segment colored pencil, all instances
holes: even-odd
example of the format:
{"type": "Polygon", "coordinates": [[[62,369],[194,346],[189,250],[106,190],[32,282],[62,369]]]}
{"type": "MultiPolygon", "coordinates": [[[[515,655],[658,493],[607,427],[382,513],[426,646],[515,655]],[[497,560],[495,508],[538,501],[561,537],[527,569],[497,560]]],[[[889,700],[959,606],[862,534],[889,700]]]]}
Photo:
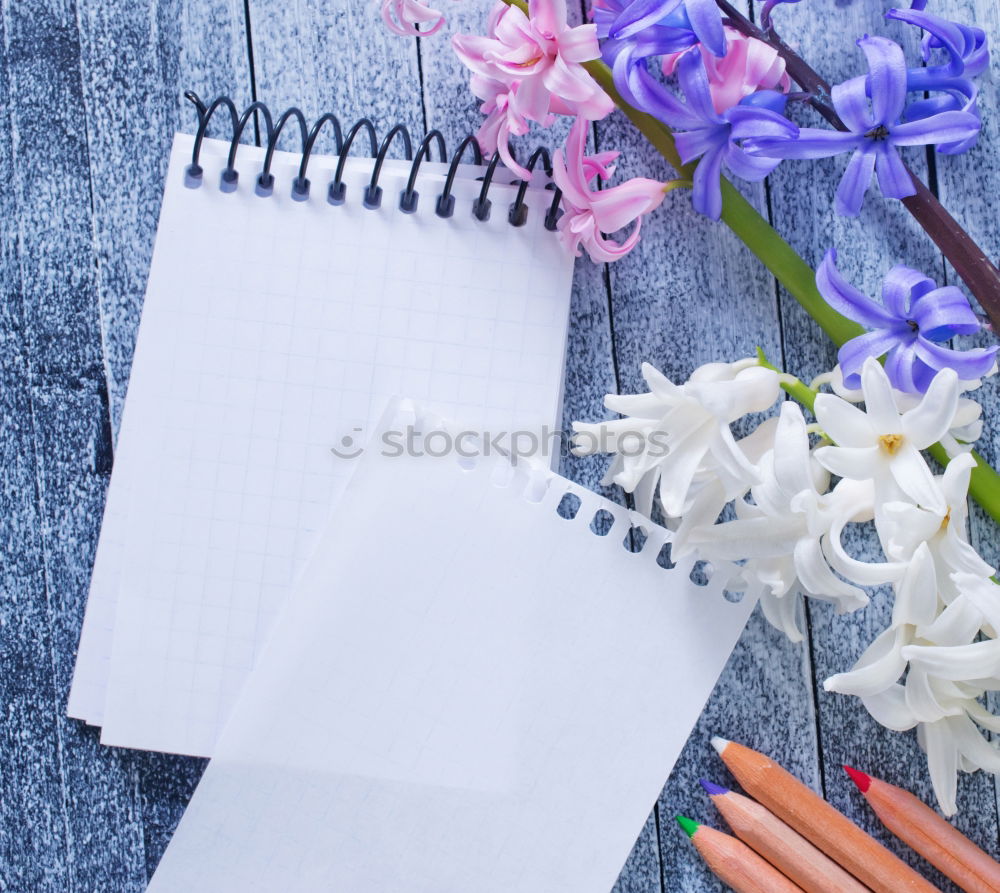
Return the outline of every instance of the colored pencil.
{"type": "Polygon", "coordinates": [[[1000,893],[1000,865],[933,810],[910,792],[870,776],[863,772],[844,766],[845,770],[854,782],[885,827],[941,871],[967,893],[1000,893]]]}
{"type": "Polygon", "coordinates": [[[759,803],[727,789],[703,780],[702,784],[710,796],[713,802],[736,836],[808,893],[869,893],[865,887],[803,837],[759,803]]]}
{"type": "Polygon", "coordinates": [[[745,844],[733,837],[679,815],[677,821],[693,842],[698,852],[714,874],[737,893],[803,893],[802,889],[769,864],[745,844]]]}
{"type": "Polygon", "coordinates": [[[742,787],[759,802],[809,840],[833,860],[876,893],[940,893],[934,886],[791,774],[763,755],[747,747],[715,737],[712,744],[742,787]]]}

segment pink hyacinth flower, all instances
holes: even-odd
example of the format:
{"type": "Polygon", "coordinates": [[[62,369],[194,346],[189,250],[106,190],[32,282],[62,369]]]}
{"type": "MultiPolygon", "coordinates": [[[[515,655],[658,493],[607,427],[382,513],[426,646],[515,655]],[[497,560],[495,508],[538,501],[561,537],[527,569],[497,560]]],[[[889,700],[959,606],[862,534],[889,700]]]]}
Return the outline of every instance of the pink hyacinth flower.
{"type": "MultiPolygon", "coordinates": [[[[723,57],[716,57],[703,46],[699,47],[709,79],[709,87],[715,111],[720,114],[735,106],[744,98],[760,89],[779,90],[787,93],[792,83],[785,69],[785,62],[779,55],[777,50],[761,41],[744,35],[732,28],[725,27],[727,54],[723,57]]],[[[673,74],[682,55],[690,50],[665,55],[662,60],[663,73],[669,76],[673,74]]]]}
{"type": "Polygon", "coordinates": [[[626,255],[638,243],[642,216],[654,210],[664,199],[664,184],[650,179],[636,178],[614,187],[593,191],[591,185],[594,179],[607,180],[614,169],[608,166],[618,153],[604,153],[590,157],[584,154],[587,130],[587,120],[579,116],[571,129],[565,148],[556,151],[553,160],[553,179],[562,192],[564,212],[558,221],[559,238],[567,249],[580,257],[581,245],[595,262],[612,262],[626,255]],[[623,242],[616,242],[602,234],[616,232],[634,221],[636,226],[623,242]]]}
{"type": "Polygon", "coordinates": [[[428,7],[423,0],[382,0],[381,7],[382,19],[389,30],[400,36],[430,36],[439,30],[444,24],[444,15],[441,11],[428,7]],[[431,25],[424,29],[419,29],[418,25],[431,25]]]}
{"type": "Polygon", "coordinates": [[[528,120],[545,123],[551,113],[581,114],[592,120],[604,117],[614,108],[613,103],[586,72],[580,63],[601,57],[595,25],[568,26],[566,0],[529,0],[529,16],[517,7],[497,8],[491,16],[489,36],[454,35],[453,45],[458,56],[473,73],[516,89],[516,99],[507,103],[516,107],[516,113],[528,120]]]}

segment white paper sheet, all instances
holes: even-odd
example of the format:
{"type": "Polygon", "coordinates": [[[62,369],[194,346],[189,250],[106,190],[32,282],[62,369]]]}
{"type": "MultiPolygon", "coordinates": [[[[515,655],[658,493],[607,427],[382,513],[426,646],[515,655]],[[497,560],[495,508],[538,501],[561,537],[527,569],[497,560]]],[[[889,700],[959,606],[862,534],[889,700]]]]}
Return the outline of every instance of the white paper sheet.
{"type": "Polygon", "coordinates": [[[416,185],[421,197],[416,215],[402,214],[397,203],[411,164],[387,160],[382,172],[383,208],[372,212],[360,203],[373,161],[352,157],[346,167],[347,202],[334,208],[325,199],[337,159],[315,156],[310,163],[312,197],[303,203],[289,197],[298,155],[275,154],[275,194],[265,198],[253,194],[264,151],[243,145],[238,152],[239,189],[226,195],[218,187],[229,142],[206,141],[203,148],[204,185],[194,190],[182,185],[193,139],[179,134],[175,142],[69,709],[70,714],[103,725],[103,743],[208,756],[220,725],[254,658],[257,648],[353,466],[330,452],[347,435],[360,442],[393,393],[408,392],[492,430],[556,425],[573,263],[541,224],[551,193],[528,190],[528,225],[517,229],[506,222],[515,189],[498,183],[489,191],[495,207],[488,223],[473,219],[470,206],[480,187],[466,165],[455,184],[456,212],[448,221],[433,214],[444,179],[442,165],[425,163],[416,185]]]}
{"type": "Polygon", "coordinates": [[[371,451],[361,462],[231,716],[231,720],[149,887],[150,893],[315,893],[322,890],[360,893],[606,893],[612,886],[753,607],[748,600],[732,604],[721,590],[733,567],[717,568],[705,587],[691,582],[689,564],[665,571],[655,560],[668,532],[547,471],[509,481],[509,466],[483,459],[469,471],[446,459],[384,458],[371,451]],[[650,534],[641,553],[623,548],[632,522],[650,534]],[[567,491],[583,500],[574,520],[556,514],[567,491]],[[607,536],[593,534],[590,521],[602,509],[615,519],[607,536]]]}

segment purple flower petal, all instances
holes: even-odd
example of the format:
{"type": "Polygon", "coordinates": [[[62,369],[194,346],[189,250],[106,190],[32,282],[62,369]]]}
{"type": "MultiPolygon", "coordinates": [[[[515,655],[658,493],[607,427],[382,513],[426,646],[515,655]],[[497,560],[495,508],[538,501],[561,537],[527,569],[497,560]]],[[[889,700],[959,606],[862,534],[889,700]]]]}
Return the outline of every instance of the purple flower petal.
{"type": "Polygon", "coordinates": [[[676,146],[680,154],[682,163],[686,164],[714,149],[724,149],[729,140],[729,129],[728,125],[723,124],[716,127],[701,127],[695,130],[677,133],[675,137],[676,146]]]}
{"type": "Polygon", "coordinates": [[[860,372],[865,360],[870,357],[878,359],[899,343],[898,333],[888,329],[878,329],[847,341],[838,351],[838,360],[847,387],[860,387],[860,372]]]}
{"type": "Polygon", "coordinates": [[[799,128],[791,121],[780,114],[769,109],[754,106],[738,105],[728,110],[724,116],[732,125],[732,139],[755,139],[771,137],[794,139],[799,136],[799,128]]]}
{"type": "Polygon", "coordinates": [[[960,289],[954,286],[946,286],[929,291],[915,300],[912,304],[910,312],[922,335],[932,341],[942,341],[957,335],[975,334],[981,329],[981,325],[967,298],[960,289]]]}
{"type": "Polygon", "coordinates": [[[975,76],[983,72],[989,65],[989,53],[986,33],[980,28],[950,21],[938,16],[912,8],[908,10],[891,9],[886,14],[886,18],[899,20],[917,26],[927,32],[923,44],[923,56],[925,61],[929,61],[931,48],[943,48],[949,55],[948,66],[932,66],[931,70],[945,72],[953,76],[975,76]]]}
{"type": "Polygon", "coordinates": [[[892,40],[878,36],[867,36],[858,41],[858,46],[864,51],[869,67],[869,86],[875,123],[890,126],[900,119],[905,102],[906,94],[906,63],[902,48],[892,40]]]}
{"type": "Polygon", "coordinates": [[[695,48],[685,53],[680,59],[677,69],[678,80],[688,105],[694,113],[707,122],[723,124],[723,119],[716,113],[712,99],[707,72],[700,52],[695,48]]]}
{"type": "Polygon", "coordinates": [[[684,4],[693,29],[702,43],[718,58],[726,55],[726,40],[719,7],[714,0],[685,0],[684,4]]]}
{"type": "Polygon", "coordinates": [[[899,322],[886,309],[862,293],[846,280],[836,266],[837,250],[830,248],[816,272],[816,283],[819,291],[828,304],[844,316],[870,328],[892,328],[899,322]]]}
{"type": "Polygon", "coordinates": [[[901,264],[892,268],[886,275],[883,282],[882,298],[883,303],[890,312],[900,320],[907,320],[910,315],[910,309],[915,299],[914,290],[930,291],[936,287],[933,281],[918,271],[901,264]]]}
{"type": "Polygon", "coordinates": [[[648,27],[654,25],[681,4],[684,0],[635,0],[626,6],[609,29],[609,37],[616,39],[626,38],[638,34],[648,27]]]}
{"type": "Polygon", "coordinates": [[[867,76],[859,76],[834,86],[831,91],[832,102],[838,114],[851,131],[860,134],[868,131],[876,125],[868,99],[868,86],[869,82],[867,76]]]}
{"type": "Polygon", "coordinates": [[[979,120],[970,113],[962,111],[946,111],[921,120],[911,121],[897,125],[891,129],[889,140],[893,145],[922,145],[952,142],[966,139],[978,133],[981,125],[979,120]]]}
{"type": "Polygon", "coordinates": [[[744,147],[750,154],[785,159],[813,159],[833,156],[857,148],[863,139],[855,134],[812,128],[801,128],[798,139],[766,137],[746,140],[744,147]]]}
{"type": "Polygon", "coordinates": [[[879,143],[876,154],[876,168],[879,186],[881,191],[887,198],[901,199],[917,193],[912,176],[906,168],[895,149],[885,143],[879,143]]]}
{"type": "Polygon", "coordinates": [[[876,152],[857,149],[851,158],[839,184],[835,198],[835,211],[842,216],[857,216],[863,203],[865,194],[870,185],[876,162],[876,152]]]}
{"type": "Polygon", "coordinates": [[[751,156],[734,143],[730,143],[725,156],[725,164],[737,177],[750,182],[757,182],[763,179],[780,164],[780,159],[775,159],[751,156]]]}
{"type": "Polygon", "coordinates": [[[908,344],[899,344],[887,353],[884,366],[886,374],[893,386],[898,390],[910,393],[918,392],[917,384],[914,379],[914,366],[917,361],[914,345],[915,341],[908,344]]]}
{"type": "Polygon", "coordinates": [[[920,360],[937,371],[946,368],[954,369],[961,380],[972,380],[980,378],[989,373],[995,361],[998,347],[978,348],[961,351],[953,350],[932,342],[919,336],[914,343],[915,351],[920,360]]]}
{"type": "Polygon", "coordinates": [[[703,126],[703,122],[678,98],[652,77],[645,65],[645,56],[634,55],[635,49],[623,41],[618,43],[613,51],[612,72],[615,85],[629,103],[678,129],[690,129],[703,126]]]}
{"type": "Polygon", "coordinates": [[[714,220],[718,220],[721,215],[722,201],[720,180],[724,151],[724,147],[720,147],[717,151],[706,154],[699,163],[693,175],[693,205],[696,210],[714,220]]]}

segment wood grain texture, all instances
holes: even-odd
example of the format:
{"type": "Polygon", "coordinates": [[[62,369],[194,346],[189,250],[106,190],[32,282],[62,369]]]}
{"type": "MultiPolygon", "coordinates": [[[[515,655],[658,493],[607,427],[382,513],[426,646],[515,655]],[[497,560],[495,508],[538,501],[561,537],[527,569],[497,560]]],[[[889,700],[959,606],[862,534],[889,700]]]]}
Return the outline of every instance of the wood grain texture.
{"type": "Polygon", "coordinates": [[[26,504],[11,506],[15,532],[23,536],[22,549],[5,549],[5,555],[17,556],[21,581],[4,600],[7,635],[20,631],[4,648],[5,667],[12,658],[14,691],[5,718],[5,732],[17,737],[5,751],[1,824],[9,838],[9,850],[2,869],[11,890],[72,891],[91,888],[96,880],[124,890],[142,881],[140,830],[135,820],[134,772],[129,753],[110,753],[98,747],[96,736],[65,717],[65,703],[88,578],[90,562],[110,461],[106,383],[101,362],[101,337],[94,291],[86,122],[80,87],[80,54],[76,16],[73,3],[3,4],[5,79],[10,112],[3,141],[10,174],[4,178],[5,226],[16,241],[16,261],[5,254],[5,282],[21,292],[10,296],[11,318],[19,317],[7,373],[17,370],[19,381],[5,381],[3,391],[20,406],[4,413],[4,433],[13,440],[30,433],[21,462],[34,458],[33,480],[22,481],[21,499],[35,498],[32,518],[26,504]]]}
{"type": "MultiPolygon", "coordinates": [[[[936,171],[939,197],[989,257],[996,261],[1000,254],[1000,219],[996,209],[997,173],[1000,168],[1000,55],[996,49],[1000,36],[1000,8],[990,0],[952,0],[955,17],[976,24],[987,32],[994,48],[991,69],[979,77],[979,103],[983,124],[979,145],[966,155],[937,158],[936,171]],[[986,172],[983,188],[969,188],[986,172]]],[[[996,386],[982,388],[978,395],[987,423],[978,447],[995,468],[1000,458],[1000,424],[996,421],[1000,412],[1000,395],[996,386]]],[[[973,503],[970,521],[972,542],[988,562],[995,566],[1000,565],[1000,536],[995,522],[978,506],[973,503]]],[[[991,343],[989,334],[959,340],[965,345],[991,343]]],[[[995,695],[989,699],[991,710],[1000,713],[1000,696],[995,695]]],[[[1000,812],[1000,780],[994,779],[998,797],[998,812],[1000,812]]],[[[946,270],[950,282],[958,281],[950,267],[946,270]]]]}
{"type": "MultiPolygon", "coordinates": [[[[674,380],[684,381],[697,364],[752,355],[758,345],[773,357],[781,354],[779,318],[773,279],[726,227],[703,218],[691,209],[689,194],[681,190],[668,196],[662,207],[650,218],[637,249],[611,268],[612,311],[616,338],[616,360],[625,393],[646,390],[639,373],[642,361],[651,362],[674,380]]],[[[758,610],[754,613],[659,801],[663,890],[719,890],[723,888],[694,853],[672,818],[680,812],[696,819],[716,820],[716,813],[697,781],[701,777],[726,781],[724,770],[708,743],[713,734],[723,734],[770,751],[812,784],[818,784],[813,698],[807,647],[790,643],[771,628],[758,610]]],[[[619,113],[598,124],[598,147],[624,150],[618,174],[622,179],[638,175],[669,179],[674,173],[619,113]]],[[[763,185],[747,188],[746,195],[760,210],[766,206],[763,185]]]]}
{"type": "MultiPolygon", "coordinates": [[[[890,776],[892,782],[918,794],[924,801],[934,803],[923,756],[913,734],[890,733],[876,724],[858,700],[822,691],[823,679],[850,668],[873,637],[888,625],[891,612],[891,594],[881,589],[866,610],[840,617],[826,604],[810,603],[809,615],[818,701],[823,792],[832,803],[946,891],[955,887],[888,833],[859,801],[858,793],[840,767],[846,762],[865,760],[890,776]]],[[[867,293],[877,296],[883,274],[895,263],[904,262],[941,280],[944,268],[940,254],[899,202],[884,200],[873,184],[859,219],[838,218],[832,210],[832,194],[847,161],[842,157],[814,163],[786,162],[770,177],[771,203],[776,224],[808,262],[817,264],[829,246],[838,248],[840,270],[867,293]]],[[[847,37],[867,33],[883,33],[903,43],[911,60],[918,60],[916,31],[882,19],[883,5],[875,3],[842,4],[833,0],[814,0],[809,5],[783,7],[776,13],[780,31],[793,35],[814,66],[834,83],[865,71],[863,57],[847,37]],[[844,28],[831,31],[828,23],[836,16],[844,28]]],[[[835,362],[835,353],[812,322],[787,295],[782,298],[785,367],[807,380],[835,362]]],[[[980,773],[962,778],[957,826],[996,854],[997,820],[992,779],[980,773]]],[[[848,548],[860,557],[876,558],[879,554],[871,529],[853,531],[848,548]]],[[[906,159],[920,176],[927,178],[926,154],[910,149],[906,159]]],[[[934,12],[959,17],[962,11],[942,2],[934,12]]],[[[801,121],[817,126],[814,116],[801,115],[801,121]]]]}
{"type": "MultiPolygon", "coordinates": [[[[369,0],[249,0],[253,68],[242,0],[1,0],[0,7],[0,182],[12,186],[0,192],[0,468],[0,540],[6,560],[0,568],[0,697],[5,708],[0,747],[0,889],[15,891],[140,891],[159,858],[201,772],[201,760],[100,748],[95,731],[64,717],[66,695],[108,475],[111,435],[119,423],[156,223],[171,132],[195,125],[180,92],[229,93],[242,106],[256,93],[276,110],[296,102],[310,116],[333,109],[345,123],[369,114],[381,132],[397,122],[443,129],[451,147],[482,120],[448,42],[450,33],[482,31],[485,4],[444,4],[450,23],[441,35],[420,41],[385,34],[369,0]]],[[[821,605],[808,607],[809,641],[793,646],[755,613],[622,872],[619,893],[721,891],[672,820],[677,812],[720,824],[697,778],[732,782],[707,742],[717,732],[768,753],[948,890],[954,889],[887,836],[838,766],[846,760],[931,799],[923,758],[912,735],[890,734],[873,723],[856,700],[817,692],[826,676],[849,667],[889,616],[884,592],[862,613],[840,618],[821,605]]],[[[676,193],[647,222],[638,251],[611,269],[582,259],[576,266],[566,373],[565,421],[605,418],[604,393],[642,389],[638,365],[646,359],[678,379],[702,362],[745,355],[759,345],[805,378],[830,366],[835,355],[818,330],[725,228],[695,216],[684,193],[676,193]]],[[[764,187],[745,193],[814,265],[831,244],[839,247],[844,272],[872,293],[889,266],[902,260],[941,278],[948,272],[929,240],[897,203],[884,202],[874,188],[859,221],[836,219],[830,204],[845,159],[785,163],[764,187]]],[[[994,257],[1000,252],[1000,229],[994,207],[1000,131],[997,61],[991,80],[981,80],[982,144],[967,156],[935,159],[936,180],[944,203],[994,257]]],[[[832,81],[864,69],[852,38],[866,32],[906,35],[904,27],[880,21],[887,1],[812,0],[776,11],[779,26],[832,81]]],[[[998,854],[994,780],[978,773],[961,784],[959,826],[989,852],[998,854]]],[[[618,178],[671,174],[619,114],[594,127],[595,146],[624,150],[618,178]]],[[[975,21],[1000,40],[1000,16],[992,0],[938,0],[936,13],[975,21]]],[[[606,461],[565,459],[562,472],[596,490],[606,461]]],[[[976,516],[972,536],[991,560],[1000,558],[996,525],[976,516]]],[[[520,144],[559,146],[567,130],[563,121],[550,131],[536,130],[520,144]]],[[[1000,454],[1000,424],[987,425],[984,452],[1000,454]]],[[[996,419],[1000,403],[992,384],[983,396],[988,416],[996,419]]],[[[849,546],[862,555],[871,542],[860,532],[849,546]]],[[[907,159],[926,176],[925,158],[915,149],[907,159]]]]}
{"type": "MultiPolygon", "coordinates": [[[[113,430],[118,429],[158,217],[169,150],[175,130],[193,130],[197,119],[192,106],[181,97],[190,88],[208,100],[219,94],[231,95],[241,105],[250,101],[251,83],[242,0],[175,0],[135,3],[101,0],[80,0],[77,11],[81,49],[82,101],[86,109],[95,275],[92,285],[102,321],[103,339],[94,342],[103,352],[113,430]]],[[[131,753],[97,747],[97,731],[73,722],[104,760],[119,755],[129,760],[130,778],[117,784],[129,798],[128,810],[115,811],[137,838],[128,845],[138,866],[129,882],[108,889],[141,889],[152,872],[200,776],[203,761],[141,752],[131,753]]],[[[102,488],[78,528],[79,570],[72,590],[81,603],[85,597],[109,468],[107,459],[99,470],[102,488]]],[[[80,623],[79,609],[65,619],[72,629],[65,652],[70,663],[80,623]]],[[[98,865],[84,879],[83,889],[98,889],[104,876],[98,865]]],[[[107,418],[107,407],[80,416],[89,419],[107,418]]],[[[101,860],[101,848],[90,843],[91,859],[101,860]]],[[[89,790],[83,780],[70,789],[89,790]]],[[[243,140],[254,138],[250,129],[243,140]]]]}

